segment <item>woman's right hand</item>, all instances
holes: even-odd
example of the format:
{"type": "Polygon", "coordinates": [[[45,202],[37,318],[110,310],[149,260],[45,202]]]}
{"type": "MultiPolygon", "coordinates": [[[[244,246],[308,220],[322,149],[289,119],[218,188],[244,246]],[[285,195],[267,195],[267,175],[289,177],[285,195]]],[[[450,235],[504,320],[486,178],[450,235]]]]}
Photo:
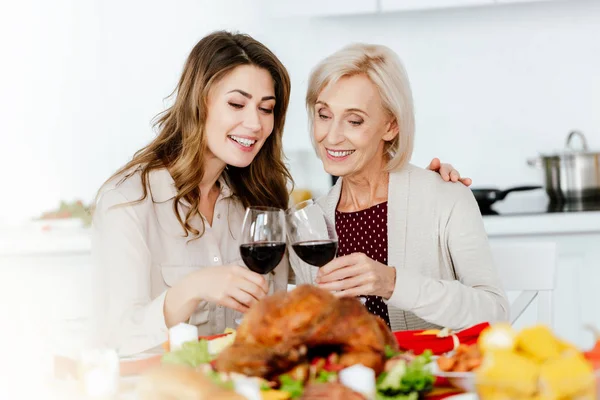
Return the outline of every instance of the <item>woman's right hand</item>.
{"type": "Polygon", "coordinates": [[[225,266],[207,267],[203,268],[195,273],[194,279],[198,284],[194,286],[198,300],[203,300],[221,305],[235,310],[244,313],[255,303],[267,295],[269,288],[268,282],[263,276],[237,264],[223,265],[225,266]]]}

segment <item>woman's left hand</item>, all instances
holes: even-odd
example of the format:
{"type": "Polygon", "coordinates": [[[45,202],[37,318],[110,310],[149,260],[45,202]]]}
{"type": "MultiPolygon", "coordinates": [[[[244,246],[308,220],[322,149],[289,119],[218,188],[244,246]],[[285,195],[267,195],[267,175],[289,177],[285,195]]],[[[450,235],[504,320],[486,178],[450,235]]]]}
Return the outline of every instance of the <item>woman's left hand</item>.
{"type": "Polygon", "coordinates": [[[355,297],[361,295],[371,295],[380,296],[386,299],[390,298],[394,290],[396,273],[395,268],[385,265],[373,260],[363,253],[355,253],[340,257],[333,260],[326,265],[320,268],[316,278],[316,282],[320,288],[331,291],[338,297],[355,297]]]}
{"type": "Polygon", "coordinates": [[[430,163],[427,169],[432,170],[430,171],[438,172],[444,181],[449,181],[456,182],[460,181],[462,183],[466,186],[470,186],[472,183],[472,179],[466,177],[461,179],[460,173],[450,164],[446,163],[442,163],[438,158],[434,158],[430,163]]]}

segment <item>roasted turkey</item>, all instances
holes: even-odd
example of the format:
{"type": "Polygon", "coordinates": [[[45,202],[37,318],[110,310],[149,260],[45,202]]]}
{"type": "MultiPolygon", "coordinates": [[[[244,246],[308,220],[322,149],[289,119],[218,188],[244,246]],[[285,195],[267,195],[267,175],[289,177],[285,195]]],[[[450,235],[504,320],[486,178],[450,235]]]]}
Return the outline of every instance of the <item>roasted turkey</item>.
{"type": "Polygon", "coordinates": [[[339,367],[345,367],[360,363],[371,368],[378,374],[383,370],[386,358],[385,353],[386,345],[397,351],[397,342],[388,327],[380,318],[369,313],[365,307],[355,298],[338,298],[326,291],[311,285],[302,285],[289,292],[279,292],[262,300],[250,309],[238,329],[234,344],[222,352],[215,361],[214,367],[220,372],[237,372],[252,376],[259,376],[270,379],[292,370],[302,364],[309,363],[314,357],[323,356],[333,353],[339,354],[339,367]]]}

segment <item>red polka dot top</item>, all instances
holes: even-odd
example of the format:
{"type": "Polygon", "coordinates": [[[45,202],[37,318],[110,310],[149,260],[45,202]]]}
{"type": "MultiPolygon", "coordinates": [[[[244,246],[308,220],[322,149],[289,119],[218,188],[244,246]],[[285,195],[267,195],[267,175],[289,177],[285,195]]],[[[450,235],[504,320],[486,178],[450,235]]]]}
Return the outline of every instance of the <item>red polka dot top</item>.
{"type": "MultiPolygon", "coordinates": [[[[387,201],[371,207],[367,209],[355,212],[341,212],[336,210],[335,217],[336,230],[338,237],[338,251],[337,256],[342,256],[358,252],[366,254],[370,258],[383,264],[387,265],[387,201]]],[[[365,305],[370,312],[380,317],[390,326],[388,308],[381,297],[377,296],[365,296],[366,300],[365,305]]]]}

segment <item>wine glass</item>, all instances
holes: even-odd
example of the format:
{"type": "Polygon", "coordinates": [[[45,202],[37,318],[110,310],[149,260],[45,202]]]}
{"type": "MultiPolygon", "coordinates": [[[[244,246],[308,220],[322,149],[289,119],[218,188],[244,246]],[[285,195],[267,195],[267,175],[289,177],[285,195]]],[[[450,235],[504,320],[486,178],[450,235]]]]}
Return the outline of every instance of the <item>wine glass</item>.
{"type": "MultiPolygon", "coordinates": [[[[286,247],[285,224],[285,215],[284,211],[278,208],[270,207],[249,207],[246,211],[242,227],[241,236],[240,254],[244,263],[250,270],[260,274],[267,274],[274,270],[281,261],[285,253],[286,247]]],[[[241,319],[235,319],[236,324],[241,323],[241,319]]]]}
{"type": "Polygon", "coordinates": [[[271,207],[249,207],[246,211],[242,228],[240,251],[242,259],[247,267],[254,272],[261,274],[267,274],[273,270],[281,261],[285,253],[286,244],[285,229],[285,215],[282,209],[271,207]]]}
{"type": "Polygon", "coordinates": [[[334,224],[327,217],[321,207],[312,200],[306,200],[294,206],[287,210],[286,216],[288,236],[295,252],[300,259],[313,266],[322,267],[335,258],[338,247],[338,240],[334,224]]]}
{"type": "MultiPolygon", "coordinates": [[[[325,265],[335,258],[338,250],[338,238],[336,232],[334,223],[328,219],[321,207],[312,200],[307,200],[296,205],[287,210],[286,216],[288,235],[294,251],[300,259],[309,264],[314,266],[321,267],[325,265]]],[[[359,296],[360,303],[365,304],[367,299],[363,296],[359,296]]]]}

